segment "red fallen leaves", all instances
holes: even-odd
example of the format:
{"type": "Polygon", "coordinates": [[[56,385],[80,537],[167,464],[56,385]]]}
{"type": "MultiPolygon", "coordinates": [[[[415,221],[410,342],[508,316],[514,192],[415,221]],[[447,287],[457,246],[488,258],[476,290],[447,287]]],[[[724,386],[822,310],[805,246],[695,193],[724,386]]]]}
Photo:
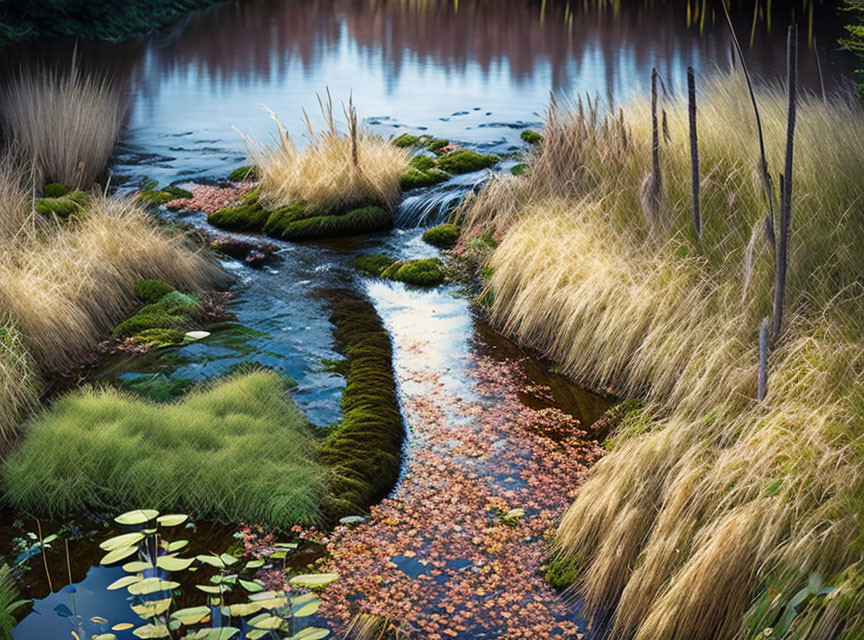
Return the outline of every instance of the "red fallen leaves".
{"type": "Polygon", "coordinates": [[[177,211],[200,211],[206,213],[211,213],[224,208],[237,205],[240,198],[247,192],[257,186],[258,182],[243,182],[239,183],[231,183],[235,186],[228,187],[194,184],[183,186],[193,194],[193,198],[179,198],[167,202],[165,206],[170,210],[177,211]]]}
{"type": "MultiPolygon", "coordinates": [[[[546,541],[589,465],[602,453],[597,445],[587,440],[576,419],[552,407],[533,409],[520,402],[520,393],[548,400],[551,391],[527,382],[519,364],[480,356],[460,370],[458,362],[445,373],[448,379],[461,375],[462,385],[443,384],[444,372],[428,369],[400,373],[403,384],[406,419],[412,443],[406,458],[406,474],[393,496],[372,508],[369,521],[354,527],[338,526],[328,543],[329,559],[322,561],[322,570],[339,572],[341,578],[324,590],[322,613],[342,629],[358,611],[402,621],[417,637],[438,640],[475,637],[518,638],[581,638],[562,600],[539,575],[544,562],[546,541]],[[515,508],[525,509],[525,516],[508,519],[501,517],[515,508]]],[[[420,363],[428,343],[398,345],[420,363]]]]}

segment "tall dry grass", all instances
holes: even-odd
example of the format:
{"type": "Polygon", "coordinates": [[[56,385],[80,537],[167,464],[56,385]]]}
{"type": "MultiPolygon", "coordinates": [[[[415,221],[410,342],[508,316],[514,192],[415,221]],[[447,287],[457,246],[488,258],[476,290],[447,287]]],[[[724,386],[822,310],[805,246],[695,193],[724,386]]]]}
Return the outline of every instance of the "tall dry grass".
{"type": "Polygon", "coordinates": [[[136,304],[133,292],[133,283],[138,279],[160,278],[183,290],[198,291],[211,287],[221,277],[218,265],[202,254],[193,250],[179,237],[166,234],[152,222],[143,206],[132,200],[95,194],[83,212],[70,222],[23,226],[13,241],[3,243],[0,259],[0,318],[15,325],[25,336],[29,352],[41,368],[58,369],[71,365],[109,332],[136,304]]]}
{"type": "Polygon", "coordinates": [[[85,73],[73,58],[69,69],[24,69],[0,89],[0,123],[7,140],[13,144],[23,160],[33,164],[40,185],[49,182],[61,182],[70,187],[89,188],[103,175],[124,123],[126,107],[123,93],[107,76],[85,73]]]}
{"type": "Polygon", "coordinates": [[[356,108],[352,102],[343,107],[347,130],[342,134],[336,121],[332,100],[328,92],[326,100],[318,99],[326,127],[317,133],[306,116],[307,141],[305,146],[299,146],[276,113],[270,112],[278,128],[278,146],[267,146],[243,133],[249,157],[258,169],[261,180],[261,199],[268,209],[303,201],[311,208],[319,208],[325,211],[343,211],[370,204],[379,205],[389,209],[398,201],[400,195],[399,176],[409,168],[410,151],[396,147],[364,126],[358,119],[356,108]]]}
{"type": "MultiPolygon", "coordinates": [[[[544,350],[577,379],[647,398],[642,427],[620,442],[596,468],[565,515],[555,538],[557,560],[578,570],[577,586],[596,625],[607,624],[612,638],[703,640],[750,637],[777,626],[775,637],[794,632],[796,638],[856,638],[864,636],[861,565],[864,548],[860,520],[864,515],[864,273],[864,136],[864,116],[856,105],[805,97],[799,102],[795,192],[793,201],[785,330],[771,355],[767,397],[757,405],[758,334],[762,318],[772,312],[773,259],[762,230],[766,210],[752,107],[742,79],[729,75],[704,84],[699,91],[702,242],[697,244],[693,227],[687,99],[667,98],[660,103],[669,128],[660,145],[662,184],[659,207],[643,197],[651,170],[652,113],[644,98],[606,116],[595,101],[550,108],[545,141],[526,176],[499,178],[466,205],[461,214],[469,228],[492,231],[502,241],[491,256],[492,318],[513,335],[544,350]],[[792,608],[792,630],[783,630],[786,607],[815,574],[833,590],[809,595],[792,608]]],[[[785,152],[785,95],[779,87],[766,87],[757,96],[765,127],[769,167],[776,173],[785,152]]]]}

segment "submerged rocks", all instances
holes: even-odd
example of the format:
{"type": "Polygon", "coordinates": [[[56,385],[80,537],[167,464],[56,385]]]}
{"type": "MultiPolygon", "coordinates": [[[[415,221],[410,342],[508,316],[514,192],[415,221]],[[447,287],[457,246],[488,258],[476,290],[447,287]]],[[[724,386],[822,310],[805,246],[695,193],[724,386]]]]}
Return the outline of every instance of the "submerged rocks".
{"type": "Polygon", "coordinates": [[[442,224],[431,228],[424,232],[422,239],[427,243],[442,249],[451,249],[457,244],[460,234],[460,229],[458,225],[454,224],[442,224]]]}
{"type": "Polygon", "coordinates": [[[442,156],[438,161],[438,166],[443,170],[455,174],[469,173],[493,166],[499,162],[500,158],[495,155],[485,155],[464,149],[458,149],[442,156]]]}
{"type": "Polygon", "coordinates": [[[243,261],[247,266],[256,267],[261,267],[272,259],[278,251],[279,247],[271,243],[251,238],[241,238],[234,236],[224,236],[212,240],[209,245],[210,249],[223,255],[243,261]]]}

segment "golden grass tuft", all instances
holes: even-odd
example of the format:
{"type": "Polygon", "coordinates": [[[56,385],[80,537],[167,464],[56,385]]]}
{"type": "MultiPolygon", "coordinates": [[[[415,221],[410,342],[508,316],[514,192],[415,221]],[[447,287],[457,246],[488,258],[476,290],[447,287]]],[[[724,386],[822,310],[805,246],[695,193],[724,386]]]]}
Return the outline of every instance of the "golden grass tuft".
{"type": "Polygon", "coordinates": [[[70,68],[66,70],[32,68],[23,70],[0,90],[0,122],[7,139],[13,143],[22,160],[32,164],[40,186],[47,182],[61,182],[72,188],[90,188],[104,173],[123,125],[126,111],[125,100],[120,90],[108,77],[83,72],[73,57],[70,68]]]}
{"type": "Polygon", "coordinates": [[[345,211],[373,203],[391,209],[400,197],[399,176],[409,169],[410,150],[397,148],[359,122],[355,106],[351,102],[343,108],[347,127],[347,133],[339,132],[335,118],[332,101],[328,92],[326,101],[318,100],[327,126],[322,132],[315,132],[307,116],[306,120],[308,139],[305,147],[299,147],[277,115],[271,111],[271,115],[278,127],[278,146],[267,146],[244,134],[250,160],[257,166],[261,181],[261,199],[267,208],[286,206],[298,201],[305,202],[310,209],[316,208],[327,211],[345,211]]]}
{"type": "Polygon", "coordinates": [[[52,223],[40,229],[24,226],[14,241],[5,245],[0,262],[0,308],[3,320],[11,322],[24,334],[30,353],[40,367],[55,370],[69,366],[107,335],[117,322],[127,316],[136,304],[132,287],[137,279],[159,278],[185,291],[199,291],[213,286],[221,272],[215,262],[188,247],[181,238],[164,233],[150,220],[144,206],[132,200],[94,194],[85,210],[67,223],[52,223]]]}
{"type": "MultiPolygon", "coordinates": [[[[644,99],[604,117],[593,102],[550,108],[544,140],[525,175],[495,179],[460,211],[466,228],[493,232],[501,241],[490,257],[491,316],[498,325],[562,363],[566,373],[590,385],[612,386],[621,396],[644,395],[650,430],[623,440],[598,464],[561,522],[554,544],[558,558],[579,572],[578,588],[595,623],[608,625],[611,637],[644,640],[705,640],[749,637],[778,624],[789,601],[817,574],[832,591],[809,594],[793,613],[796,639],[855,638],[864,635],[864,618],[858,610],[864,540],[859,525],[864,512],[864,192],[864,115],[856,104],[805,97],[800,101],[785,331],[771,354],[767,398],[757,405],[758,334],[762,317],[771,314],[774,263],[762,230],[767,207],[757,172],[758,148],[752,109],[741,77],[724,75],[699,87],[699,111],[703,238],[699,245],[693,232],[686,100],[664,100],[670,138],[661,140],[662,199],[659,207],[646,216],[639,194],[651,164],[651,109],[644,99]]],[[[785,129],[785,92],[769,85],[757,95],[766,129],[769,169],[782,167],[785,129]]]]}

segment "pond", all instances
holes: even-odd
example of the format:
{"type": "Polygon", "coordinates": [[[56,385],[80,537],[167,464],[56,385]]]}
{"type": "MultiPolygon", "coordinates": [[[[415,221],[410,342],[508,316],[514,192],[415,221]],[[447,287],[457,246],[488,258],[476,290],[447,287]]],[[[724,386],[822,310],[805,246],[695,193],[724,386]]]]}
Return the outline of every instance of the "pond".
{"type": "MultiPolygon", "coordinates": [[[[221,3],[148,37],[120,44],[43,42],[9,48],[2,53],[7,74],[26,62],[68,63],[74,49],[85,66],[108,70],[126,91],[129,119],[110,169],[114,186],[129,190],[148,177],[164,183],[204,182],[223,177],[246,159],[241,131],[265,140],[275,129],[265,104],[293,130],[302,129],[305,108],[315,128],[321,124],[315,97],[329,91],[336,101],[352,99],[370,128],[388,138],[405,132],[443,137],[472,149],[502,154],[522,147],[521,130],[541,127],[550,93],[570,98],[587,93],[618,103],[649,86],[652,67],[657,67],[669,91],[679,92],[690,64],[704,75],[730,67],[732,46],[719,3],[685,2],[431,1],[292,0],[221,3]]],[[[390,539],[381,519],[437,517],[418,502],[453,473],[469,478],[456,494],[470,506],[506,494],[512,507],[527,506],[526,515],[564,508],[530,480],[573,472],[573,483],[596,452],[589,433],[572,447],[578,463],[556,458],[534,435],[508,434],[481,416],[488,410],[525,425],[554,409],[586,426],[604,412],[608,400],[568,383],[548,362],[522,351],[490,328],[455,284],[424,291],[360,276],[350,265],[356,254],[386,252],[398,258],[431,257],[440,253],[420,240],[424,228],[442,222],[451,206],[485,179],[481,171],[403,199],[394,231],[336,242],[309,244],[278,243],[278,261],[258,270],[228,259],[223,265],[236,276],[230,311],[236,316],[200,342],[135,357],[113,357],[88,374],[90,379],[129,387],[153,378],[182,385],[226,373],[242,362],[271,367],[296,381],[292,396],[317,426],[337,422],[344,379],[324,363],[336,358],[326,292],[354,288],[371,299],[393,340],[400,399],[409,429],[402,478],[379,519],[334,535],[349,557],[338,561],[344,581],[324,617],[341,619],[340,602],[373,595],[361,578],[366,566],[349,558],[361,539],[367,541],[366,553],[414,579],[424,573],[424,553],[446,564],[440,579],[428,580],[415,605],[429,614],[447,610],[441,591],[466,587],[466,567],[475,566],[457,532],[429,524],[429,535],[415,535],[407,557],[404,538],[390,539]],[[495,451],[480,457],[484,437],[501,450],[525,447],[519,457],[495,451]],[[430,419],[431,403],[452,416],[447,423],[430,419]],[[544,454],[556,461],[542,467],[544,454]]],[[[98,566],[104,526],[79,525],[69,555],[61,537],[47,554],[45,570],[36,552],[24,582],[25,597],[37,599],[14,633],[16,640],[70,637],[69,615],[125,622],[131,616],[124,597],[108,598],[104,589],[123,572],[98,566]],[[62,576],[49,586],[46,573],[62,576]]],[[[832,3],[805,2],[801,10],[806,44],[801,53],[801,82],[811,91],[843,90],[852,63],[835,49],[843,22],[832,3]]],[[[733,19],[752,72],[772,81],[783,75],[788,8],[741,2],[733,6],[733,19]]],[[[541,533],[551,515],[521,543],[519,598],[536,592],[540,606],[521,623],[528,629],[546,614],[550,627],[578,616],[554,592],[535,581],[543,556],[541,533]]],[[[460,638],[497,637],[520,626],[469,614],[460,638]]],[[[232,544],[234,528],[201,524],[196,553],[220,552],[232,544]]],[[[10,554],[12,538],[36,527],[31,518],[4,512],[0,553],[10,554]]],[[[444,511],[453,522],[472,522],[469,511],[444,511]]],[[[181,221],[207,227],[206,215],[179,215],[181,221]]],[[[517,542],[509,539],[496,554],[512,553],[517,542]]],[[[561,484],[562,500],[576,484],[561,484]]]]}

